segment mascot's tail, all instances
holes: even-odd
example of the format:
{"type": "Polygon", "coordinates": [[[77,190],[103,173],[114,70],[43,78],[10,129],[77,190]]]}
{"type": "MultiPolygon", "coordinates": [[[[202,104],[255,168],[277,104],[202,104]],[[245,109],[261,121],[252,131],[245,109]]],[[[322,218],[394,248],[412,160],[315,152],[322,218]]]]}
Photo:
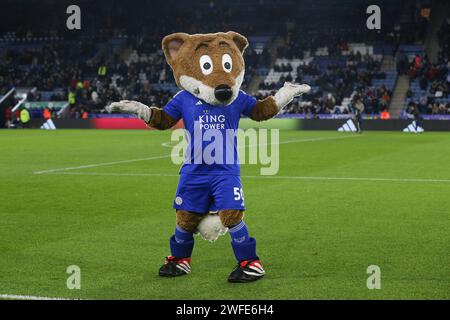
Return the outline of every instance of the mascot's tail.
{"type": "Polygon", "coordinates": [[[197,229],[199,233],[203,239],[212,242],[217,241],[218,237],[226,234],[228,230],[222,223],[217,213],[212,212],[202,219],[202,220],[199,224],[197,229]]]}

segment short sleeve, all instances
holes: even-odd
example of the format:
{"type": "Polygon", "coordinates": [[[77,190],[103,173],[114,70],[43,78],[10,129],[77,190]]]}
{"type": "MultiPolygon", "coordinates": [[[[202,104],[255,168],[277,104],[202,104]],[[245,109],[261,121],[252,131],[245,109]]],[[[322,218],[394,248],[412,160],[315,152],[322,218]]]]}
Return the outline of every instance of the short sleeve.
{"type": "Polygon", "coordinates": [[[249,117],[251,116],[252,111],[255,106],[257,101],[256,98],[253,97],[242,91],[240,92],[241,98],[241,103],[243,108],[242,109],[241,113],[246,116],[249,117]]]}
{"type": "Polygon", "coordinates": [[[182,92],[181,92],[177,94],[164,106],[163,111],[173,118],[176,122],[177,121],[182,118],[182,104],[183,106],[182,92]]]}

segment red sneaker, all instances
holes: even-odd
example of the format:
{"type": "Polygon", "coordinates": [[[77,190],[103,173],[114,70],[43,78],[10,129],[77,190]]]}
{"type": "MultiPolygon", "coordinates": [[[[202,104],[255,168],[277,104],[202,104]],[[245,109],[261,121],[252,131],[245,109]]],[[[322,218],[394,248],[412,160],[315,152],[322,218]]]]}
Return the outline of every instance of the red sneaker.
{"type": "Polygon", "coordinates": [[[245,260],[240,262],[233,270],[229,276],[228,281],[231,282],[252,282],[261,279],[265,274],[265,272],[261,262],[260,262],[259,258],[252,260],[245,260]]]}
{"type": "Polygon", "coordinates": [[[191,271],[191,258],[177,258],[173,256],[170,256],[166,257],[164,265],[159,269],[159,275],[165,277],[175,277],[189,274],[191,271]]]}

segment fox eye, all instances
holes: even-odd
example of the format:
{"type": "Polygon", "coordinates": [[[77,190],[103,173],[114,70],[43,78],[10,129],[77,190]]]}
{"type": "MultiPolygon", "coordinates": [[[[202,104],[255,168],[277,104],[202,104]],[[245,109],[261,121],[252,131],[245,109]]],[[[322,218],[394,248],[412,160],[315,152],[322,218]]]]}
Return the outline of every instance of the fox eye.
{"type": "Polygon", "coordinates": [[[232,68],[232,59],[230,55],[228,54],[224,54],[222,57],[222,64],[225,72],[231,72],[232,68]]]}
{"type": "Polygon", "coordinates": [[[204,75],[208,75],[212,73],[213,69],[213,63],[211,58],[207,55],[202,55],[200,58],[200,64],[201,70],[204,75]]]}

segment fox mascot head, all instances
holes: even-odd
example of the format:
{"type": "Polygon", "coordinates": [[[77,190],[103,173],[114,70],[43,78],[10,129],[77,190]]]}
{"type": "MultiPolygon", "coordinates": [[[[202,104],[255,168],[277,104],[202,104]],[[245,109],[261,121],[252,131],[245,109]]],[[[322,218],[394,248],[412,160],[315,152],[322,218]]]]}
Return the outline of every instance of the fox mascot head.
{"type": "Polygon", "coordinates": [[[243,53],[248,46],[248,42],[246,38],[238,33],[230,31],[225,33],[221,32],[212,34],[197,34],[191,35],[184,33],[174,33],[163,38],[162,42],[162,46],[167,62],[173,70],[175,80],[178,86],[211,105],[226,105],[232,102],[237,97],[244,78],[245,68],[243,53]]]}

